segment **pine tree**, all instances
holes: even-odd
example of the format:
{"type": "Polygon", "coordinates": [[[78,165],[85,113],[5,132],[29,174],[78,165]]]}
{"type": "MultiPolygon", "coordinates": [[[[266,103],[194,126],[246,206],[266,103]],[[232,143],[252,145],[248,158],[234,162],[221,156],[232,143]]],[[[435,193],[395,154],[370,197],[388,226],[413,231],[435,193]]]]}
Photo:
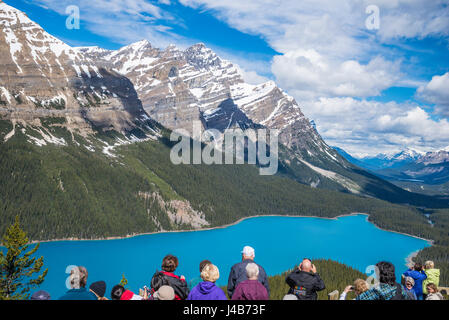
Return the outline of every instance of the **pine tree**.
{"type": "Polygon", "coordinates": [[[122,274],[122,278],[119,284],[125,288],[128,283],[128,281],[125,276],[126,275],[122,274]]]}
{"type": "Polygon", "coordinates": [[[23,300],[29,298],[29,291],[42,283],[47,275],[48,268],[35,278],[35,274],[39,274],[43,266],[43,257],[37,258],[33,256],[39,248],[39,244],[35,245],[34,248],[30,248],[29,241],[25,231],[21,229],[18,216],[16,216],[15,223],[8,228],[2,239],[2,244],[7,250],[6,254],[0,250],[0,299],[5,300],[23,300]]]}

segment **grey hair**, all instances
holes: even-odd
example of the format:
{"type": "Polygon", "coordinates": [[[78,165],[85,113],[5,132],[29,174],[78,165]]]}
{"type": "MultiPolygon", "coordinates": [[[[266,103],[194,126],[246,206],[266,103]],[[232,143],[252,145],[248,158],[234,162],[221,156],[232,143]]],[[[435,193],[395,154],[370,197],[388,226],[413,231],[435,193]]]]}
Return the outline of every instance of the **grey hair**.
{"type": "Polygon", "coordinates": [[[248,263],[246,267],[246,273],[248,278],[253,278],[258,277],[259,273],[259,268],[257,264],[253,263],[248,263]]]}
{"type": "Polygon", "coordinates": [[[86,268],[82,266],[76,266],[71,270],[70,277],[70,284],[72,289],[79,289],[80,287],[84,288],[86,286],[87,282],[88,273],[86,268]]]}

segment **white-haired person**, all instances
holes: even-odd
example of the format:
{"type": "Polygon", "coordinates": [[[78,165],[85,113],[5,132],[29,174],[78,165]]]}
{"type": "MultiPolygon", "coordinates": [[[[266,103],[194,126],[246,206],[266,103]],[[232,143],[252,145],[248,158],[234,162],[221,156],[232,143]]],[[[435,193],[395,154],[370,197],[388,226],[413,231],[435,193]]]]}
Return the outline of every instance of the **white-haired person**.
{"type": "Polygon", "coordinates": [[[242,256],[242,261],[234,265],[231,269],[228,280],[228,284],[227,288],[228,296],[232,299],[235,290],[239,283],[248,279],[246,271],[246,266],[250,263],[254,263],[258,266],[259,270],[259,275],[257,280],[265,287],[269,295],[270,292],[267,275],[263,267],[258,264],[254,262],[255,256],[255,249],[249,246],[245,246],[241,252],[242,256]]]}
{"type": "Polygon", "coordinates": [[[232,300],[269,300],[269,295],[267,289],[258,281],[259,273],[259,268],[257,264],[253,263],[248,263],[245,268],[248,280],[243,281],[238,284],[232,297],[232,300]]]}
{"type": "Polygon", "coordinates": [[[404,288],[404,289],[407,294],[409,298],[409,300],[417,300],[417,297],[415,292],[413,289],[415,282],[413,278],[411,277],[405,277],[404,283],[405,281],[404,288]]]}
{"type": "Polygon", "coordinates": [[[222,289],[218,287],[215,283],[220,277],[219,270],[216,266],[211,263],[207,263],[201,270],[201,277],[203,281],[194,287],[190,292],[186,300],[227,300],[226,296],[222,289]]]}

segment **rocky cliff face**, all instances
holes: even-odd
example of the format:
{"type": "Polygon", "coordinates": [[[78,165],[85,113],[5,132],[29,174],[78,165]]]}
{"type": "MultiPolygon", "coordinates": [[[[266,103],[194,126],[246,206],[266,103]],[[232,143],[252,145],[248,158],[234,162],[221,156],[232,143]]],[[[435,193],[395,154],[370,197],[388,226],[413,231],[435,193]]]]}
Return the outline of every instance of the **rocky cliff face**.
{"type": "Polygon", "coordinates": [[[78,49],[88,53],[92,60],[99,61],[104,65],[113,69],[129,78],[133,83],[145,110],[153,118],[170,129],[185,129],[192,132],[192,121],[201,120],[204,128],[215,128],[223,131],[227,126],[245,128],[254,127],[254,124],[280,130],[279,141],[300,157],[305,156],[318,165],[323,165],[323,160],[339,163],[345,163],[342,158],[324,142],[314,127],[304,115],[296,101],[281,89],[272,81],[258,85],[252,85],[245,83],[237,67],[230,62],[222,59],[202,43],[183,50],[171,45],[163,50],[152,47],[148,41],[144,40],[114,51],[106,52],[102,49],[94,47],[78,49]],[[235,106],[234,112],[229,108],[235,106]]]}
{"type": "Polygon", "coordinates": [[[135,126],[135,122],[147,117],[131,81],[119,73],[98,64],[88,56],[50,35],[20,11],[0,1],[0,81],[0,115],[15,122],[38,124],[40,117],[66,117],[69,130],[85,135],[91,132],[92,126],[104,129],[114,129],[120,132],[129,131],[135,126]]]}

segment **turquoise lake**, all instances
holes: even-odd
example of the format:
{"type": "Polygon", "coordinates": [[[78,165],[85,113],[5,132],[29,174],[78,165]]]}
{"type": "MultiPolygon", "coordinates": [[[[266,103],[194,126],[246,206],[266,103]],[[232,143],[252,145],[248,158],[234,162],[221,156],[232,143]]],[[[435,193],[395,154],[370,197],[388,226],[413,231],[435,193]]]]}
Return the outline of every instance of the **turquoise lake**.
{"type": "Polygon", "coordinates": [[[367,215],[355,215],[331,219],[303,217],[260,217],[247,219],[235,225],[224,228],[202,231],[152,234],[117,240],[85,241],[62,241],[42,243],[38,254],[44,256],[44,265],[50,269],[45,281],[40,288],[51,293],[52,299],[56,299],[66,291],[67,267],[71,265],[84,265],[89,271],[88,284],[103,279],[107,284],[107,296],[109,297],[112,286],[118,283],[124,273],[128,281],[129,288],[137,293],[139,288],[149,284],[153,273],[159,268],[163,257],[169,253],[176,255],[181,262],[175,274],[185,275],[188,282],[194,283],[198,282],[200,261],[208,259],[218,266],[220,273],[219,285],[225,285],[231,266],[241,260],[241,250],[245,244],[254,247],[256,251],[256,262],[262,265],[269,275],[278,274],[298,264],[302,258],[329,258],[346,264],[364,272],[368,266],[384,259],[395,264],[397,277],[406,270],[406,257],[411,253],[430,245],[427,241],[393,232],[383,231],[367,221],[367,215]]]}

